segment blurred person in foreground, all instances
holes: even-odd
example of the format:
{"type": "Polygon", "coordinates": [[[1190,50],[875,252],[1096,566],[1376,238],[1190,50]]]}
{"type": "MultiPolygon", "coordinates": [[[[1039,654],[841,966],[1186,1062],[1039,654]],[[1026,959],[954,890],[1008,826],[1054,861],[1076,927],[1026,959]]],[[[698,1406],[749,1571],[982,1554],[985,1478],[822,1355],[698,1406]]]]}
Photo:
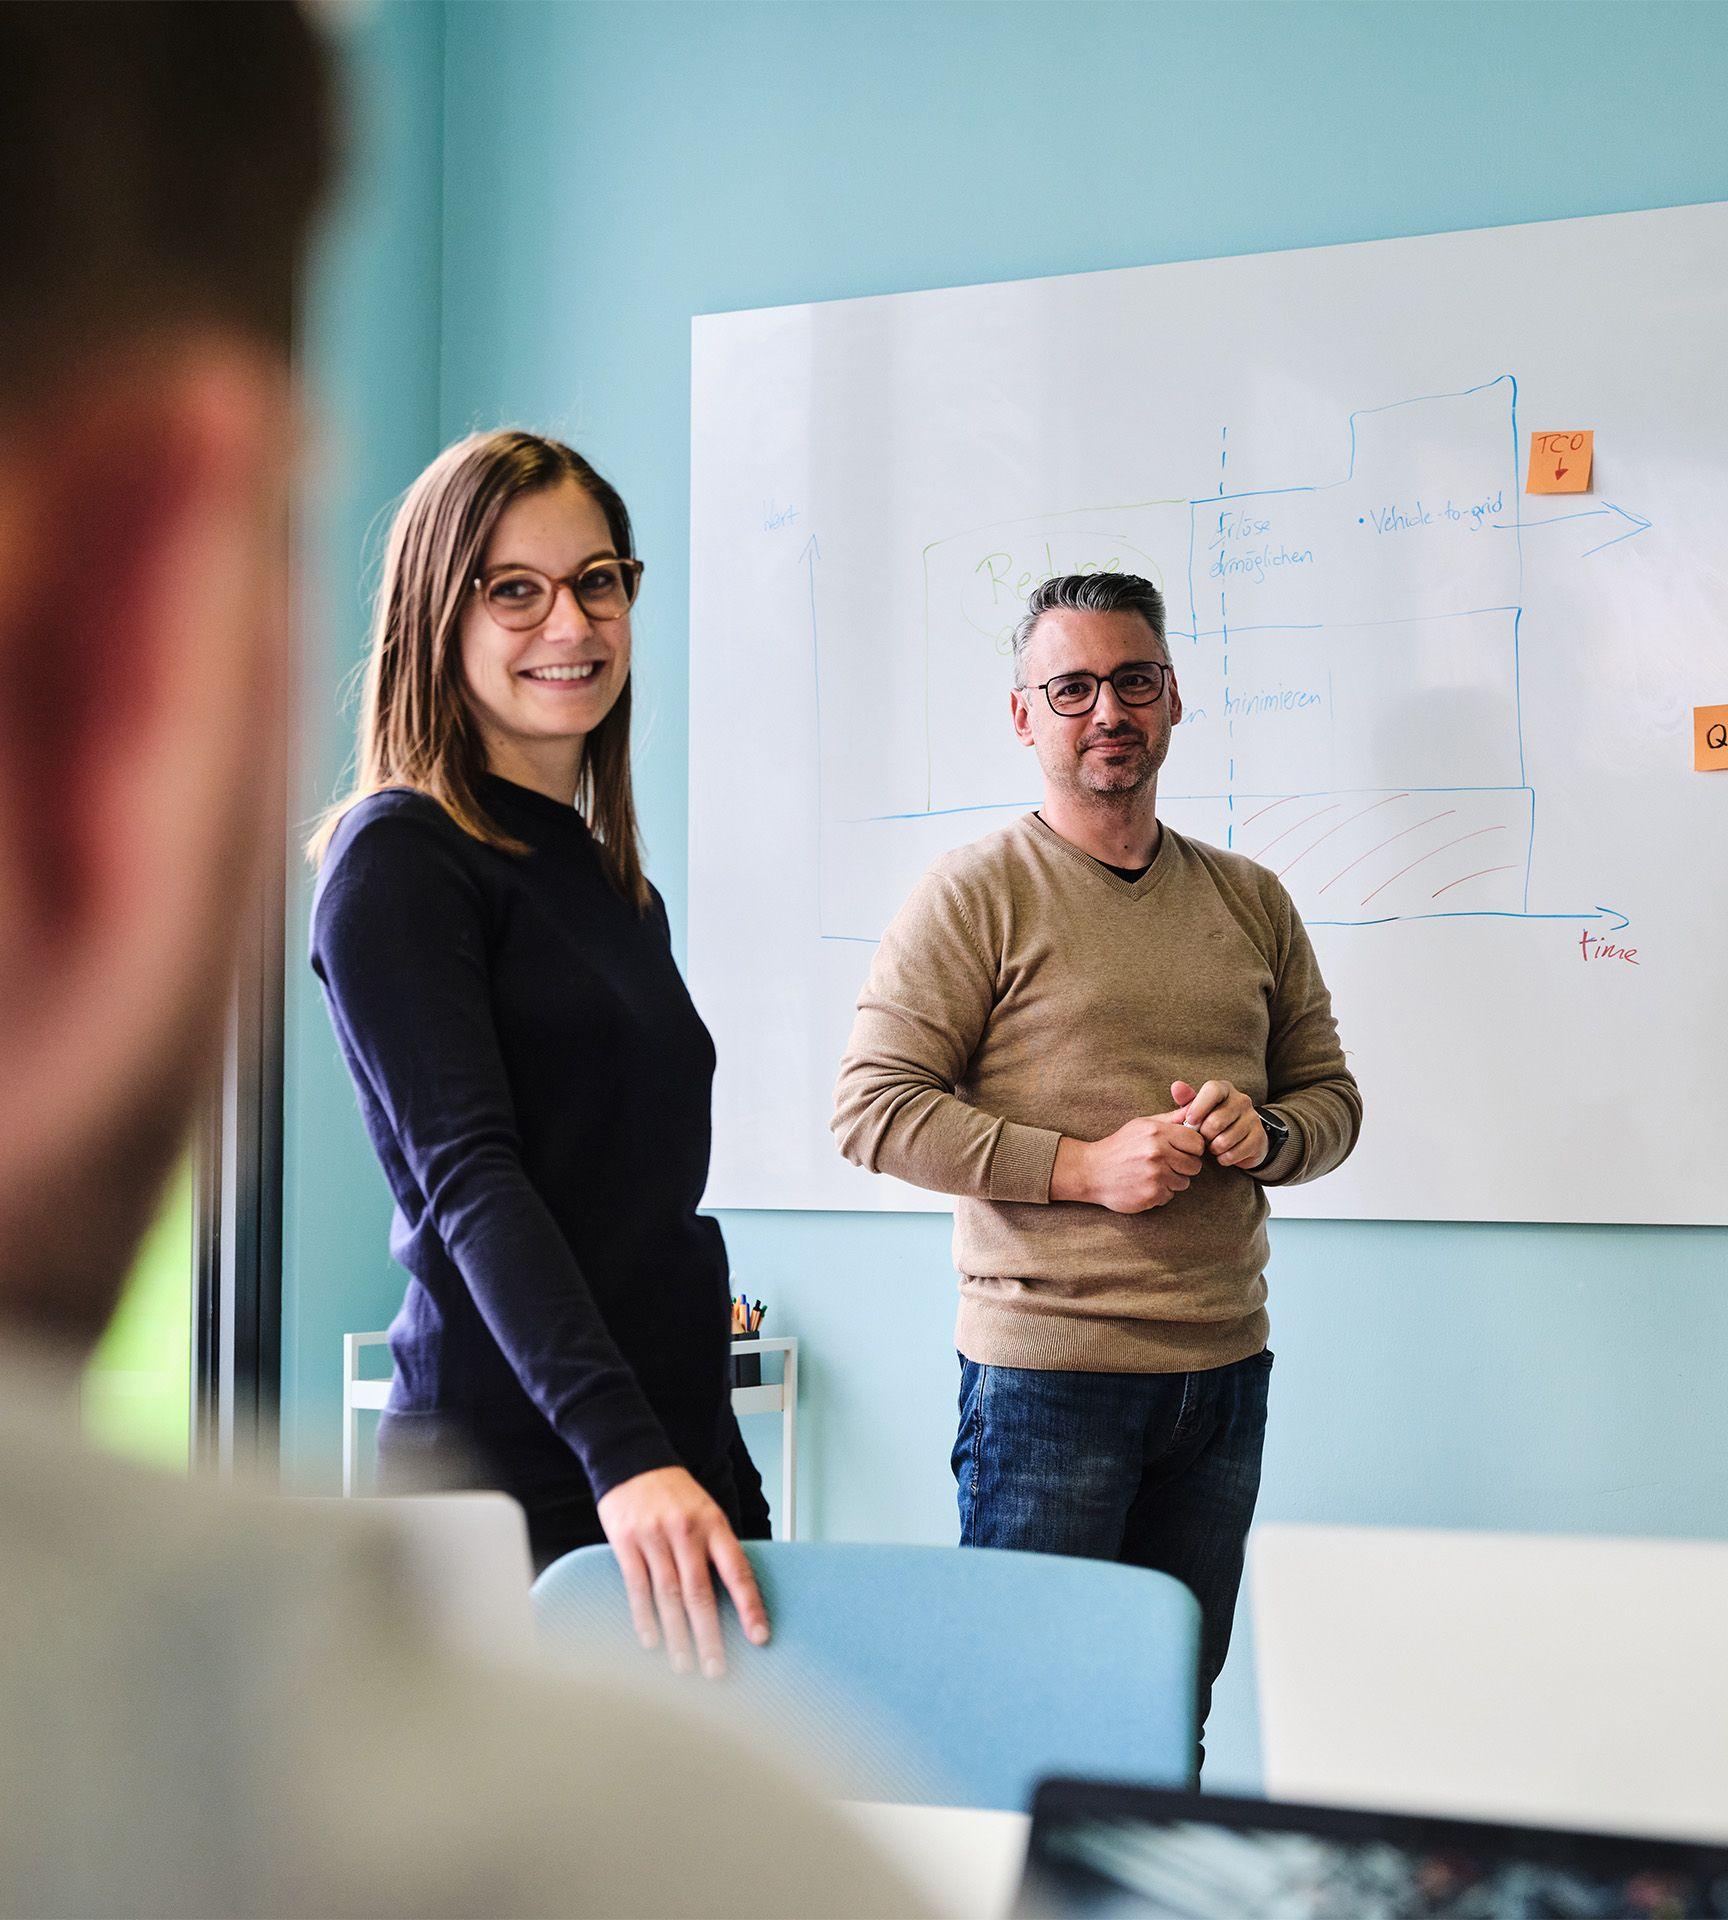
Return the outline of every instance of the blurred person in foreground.
{"type": "Polygon", "coordinates": [[[440,1650],[382,1532],[354,1517],[188,1485],[85,1452],[77,1433],[77,1372],[104,1323],[187,1132],[196,1088],[212,1057],[240,908],[261,855],[269,784],[281,775],[288,672],[285,549],[296,423],[286,347],[297,258],[327,170],[326,62],[292,6],[40,4],[0,12],[0,653],[0,1910],[12,1914],[903,1912],[908,1896],[831,1814],[748,1749],[638,1694],[461,1664],[440,1650]]]}

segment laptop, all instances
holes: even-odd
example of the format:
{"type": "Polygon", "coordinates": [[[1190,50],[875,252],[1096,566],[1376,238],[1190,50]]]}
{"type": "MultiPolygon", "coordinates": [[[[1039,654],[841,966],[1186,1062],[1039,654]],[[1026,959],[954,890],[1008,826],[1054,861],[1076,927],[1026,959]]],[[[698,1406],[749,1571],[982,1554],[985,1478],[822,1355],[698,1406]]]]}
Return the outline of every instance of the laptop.
{"type": "Polygon", "coordinates": [[[383,1523],[396,1537],[406,1580],[423,1606],[431,1628],[462,1654],[483,1659],[534,1660],[539,1651],[530,1591],[535,1576],[525,1515],[516,1500],[495,1491],[456,1491],[390,1497],[322,1498],[317,1504],[348,1515],[383,1523]]]}
{"type": "Polygon", "coordinates": [[[1466,1818],[1691,1838],[1728,1828],[1728,1542],[1479,1533],[1403,1528],[1262,1525],[1252,1543],[1255,1666],[1258,1674],[1265,1791],[1278,1800],[1399,1807],[1466,1818]]]}
{"type": "Polygon", "coordinates": [[[1014,1913],[1022,1920],[1417,1920],[1692,1920],[1692,1916],[1728,1916],[1728,1846],[1480,1823],[1421,1815],[1311,1806],[1072,1780],[1053,1780],[1039,1786],[1034,1805],[1026,1871],[1014,1913]]]}

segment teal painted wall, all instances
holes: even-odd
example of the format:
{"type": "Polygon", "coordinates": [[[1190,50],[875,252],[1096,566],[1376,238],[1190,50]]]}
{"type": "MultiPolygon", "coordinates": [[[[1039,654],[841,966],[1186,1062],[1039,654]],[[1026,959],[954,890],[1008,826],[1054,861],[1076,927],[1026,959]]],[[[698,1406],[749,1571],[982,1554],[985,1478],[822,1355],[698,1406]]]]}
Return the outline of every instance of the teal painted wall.
{"type": "Polygon", "coordinates": [[[301,531],[304,648],[300,708],[301,751],[290,802],[284,1028],[283,1460],[289,1483],[332,1490],[340,1458],[341,1334],[385,1325],[402,1288],[386,1247],[390,1207],[305,954],[312,877],[301,851],[306,832],[341,784],[352,753],[354,712],[345,695],[365,648],[368,591],[376,540],[389,504],[437,451],[442,235],[443,8],[410,0],[328,13],[349,23],[341,36],[349,130],[345,187],[308,282],[301,362],[312,435],[307,517],[301,531]]]}
{"type": "MultiPolygon", "coordinates": [[[[1728,79],[1728,8],[1597,4],[765,4],[468,4],[445,13],[439,437],[513,420],[565,433],[621,485],[652,569],[640,615],[638,776],[652,865],[681,940],[685,910],[689,319],[704,311],[1265,250],[1728,197],[1728,151],[1713,131],[1728,79]]],[[[1728,1235],[1712,1231],[1294,1223],[1276,1229],[1272,1278],[1276,1373],[1262,1517],[1683,1535],[1728,1535],[1728,1452],[1720,1418],[1728,1360],[1728,1235]]],[[[801,1522],[825,1537],[951,1540],[952,1288],[945,1221],[925,1217],[729,1214],[724,1223],[740,1276],[806,1344],[801,1522]]],[[[301,999],[292,1220],[297,1365],[289,1417],[301,1459],[328,1460],[335,1331],[380,1317],[389,1298],[377,1185],[329,1075],[331,1048],[301,999]]],[[[1209,1777],[1219,1786],[1258,1778],[1251,1666],[1243,1637],[1218,1696],[1209,1777]]],[[[311,690],[316,752],[347,735],[311,690]]],[[[422,430],[386,421],[405,463],[422,430]]],[[[409,476],[380,462],[377,503],[409,476]]],[[[1505,1089],[1540,1114],[1541,1089],[1505,1089]]],[[[773,1435],[752,1433],[772,1471],[773,1435]]]]}

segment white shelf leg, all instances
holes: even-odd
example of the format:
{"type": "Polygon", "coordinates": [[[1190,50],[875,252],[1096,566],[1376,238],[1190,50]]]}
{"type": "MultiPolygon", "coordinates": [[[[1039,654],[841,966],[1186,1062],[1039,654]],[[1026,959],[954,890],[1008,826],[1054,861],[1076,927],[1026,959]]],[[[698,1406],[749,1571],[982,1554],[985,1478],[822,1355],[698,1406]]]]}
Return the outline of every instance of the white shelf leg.
{"type": "Polygon", "coordinates": [[[797,1375],[798,1357],[795,1343],[785,1354],[783,1380],[782,1537],[788,1541],[796,1539],[796,1418],[798,1379],[797,1375]]]}
{"type": "Polygon", "coordinates": [[[353,1404],[352,1387],[358,1375],[357,1345],[354,1335],[344,1335],[342,1492],[344,1497],[351,1497],[354,1490],[354,1475],[357,1440],[357,1413],[353,1404]]]}

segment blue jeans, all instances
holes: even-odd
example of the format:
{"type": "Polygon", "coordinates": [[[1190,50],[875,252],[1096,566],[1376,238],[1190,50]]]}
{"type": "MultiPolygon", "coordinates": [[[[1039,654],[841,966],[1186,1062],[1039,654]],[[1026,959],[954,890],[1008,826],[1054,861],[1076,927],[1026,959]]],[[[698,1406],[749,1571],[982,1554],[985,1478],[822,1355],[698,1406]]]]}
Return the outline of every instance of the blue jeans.
{"type": "Polygon", "coordinates": [[[1233,1365],[1187,1374],[1122,1374],[984,1367],[961,1356],[960,1421],[951,1461],[957,1482],[962,1545],[1025,1550],[1119,1561],[1169,1573],[1193,1591],[1202,1613],[1198,1706],[1201,1729],[1229,1646],[1248,1533],[1258,1493],[1272,1354],[1269,1349],[1233,1365]]]}

